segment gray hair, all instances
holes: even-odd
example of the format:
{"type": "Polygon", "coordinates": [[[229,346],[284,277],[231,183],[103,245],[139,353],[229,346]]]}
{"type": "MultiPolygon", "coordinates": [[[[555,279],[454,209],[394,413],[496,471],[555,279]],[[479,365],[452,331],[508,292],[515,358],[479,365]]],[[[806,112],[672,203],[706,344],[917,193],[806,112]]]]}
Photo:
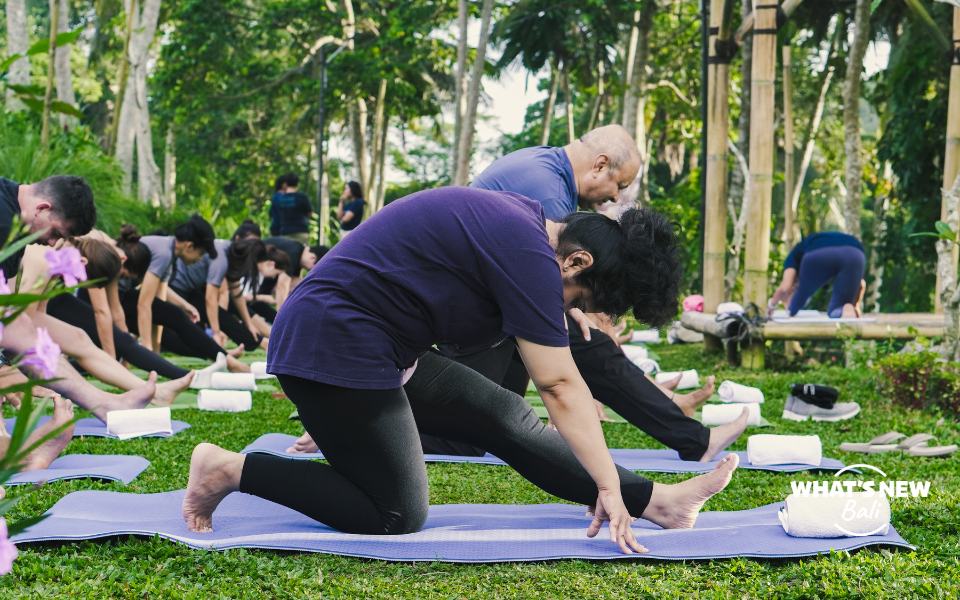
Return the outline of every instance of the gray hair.
{"type": "Polygon", "coordinates": [[[620,125],[607,125],[590,131],[581,137],[580,141],[597,154],[605,154],[610,158],[610,170],[618,170],[633,158],[639,160],[640,156],[635,142],[625,128],[620,125]]]}

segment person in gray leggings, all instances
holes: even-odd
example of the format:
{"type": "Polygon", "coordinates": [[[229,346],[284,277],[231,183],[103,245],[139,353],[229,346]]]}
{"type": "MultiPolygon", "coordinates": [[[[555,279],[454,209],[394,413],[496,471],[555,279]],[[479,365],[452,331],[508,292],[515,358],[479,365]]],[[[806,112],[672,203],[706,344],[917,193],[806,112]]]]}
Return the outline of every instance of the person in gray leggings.
{"type": "Polygon", "coordinates": [[[692,528],[702,504],[728,484],[739,461],[736,454],[726,455],[712,472],[674,485],[660,485],[615,465],[605,444],[593,400],[572,359],[564,316],[571,311],[601,311],[618,317],[631,309],[644,323],[661,324],[677,312],[682,257],[674,225],[650,209],[628,211],[617,222],[595,213],[572,214],[557,222],[544,220],[542,205],[516,194],[454,187],[423,191],[391,203],[331,250],[291,294],[279,312],[268,352],[268,367],[297,406],[303,423],[330,464],[230,452],[208,443],[194,449],[182,511],[190,531],[212,532],[214,512],[222,499],[234,491],[249,493],[291,508],[345,533],[404,534],[422,529],[428,512],[428,484],[419,431],[466,443],[494,452],[537,486],[564,499],[592,506],[595,517],[585,533],[592,538],[609,521],[609,539],[625,553],[647,551],[636,539],[631,524],[634,514],[668,528],[692,528]],[[548,429],[523,400],[463,366],[430,351],[439,339],[473,347],[496,344],[514,335],[523,358],[558,431],[548,429]]]}

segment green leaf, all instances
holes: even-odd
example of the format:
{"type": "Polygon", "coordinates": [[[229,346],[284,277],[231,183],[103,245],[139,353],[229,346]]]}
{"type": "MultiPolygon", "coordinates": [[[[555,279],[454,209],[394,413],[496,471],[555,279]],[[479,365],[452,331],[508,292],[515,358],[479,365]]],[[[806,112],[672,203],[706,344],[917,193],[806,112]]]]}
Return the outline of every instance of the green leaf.
{"type": "Polygon", "coordinates": [[[5,72],[11,67],[13,63],[23,57],[21,54],[14,54],[0,62],[0,72],[5,72]]]}
{"type": "Polygon", "coordinates": [[[36,240],[48,230],[44,228],[44,230],[28,235],[9,244],[0,253],[0,262],[5,260],[17,252],[22,248],[36,240]]]}
{"type": "Polygon", "coordinates": [[[45,93],[45,88],[39,85],[25,85],[7,84],[7,87],[18,94],[37,96],[41,95],[45,93]]]}
{"type": "Polygon", "coordinates": [[[942,221],[937,221],[935,225],[937,231],[940,235],[953,234],[952,230],[948,224],[942,221]]]}
{"type": "Polygon", "coordinates": [[[30,527],[37,524],[50,516],[45,514],[39,516],[22,519],[14,523],[8,523],[8,536],[12,537],[21,533],[30,527]]]}
{"type": "Polygon", "coordinates": [[[68,103],[56,100],[53,100],[51,107],[51,111],[79,118],[84,117],[83,113],[76,107],[68,103]]]}
{"type": "Polygon", "coordinates": [[[871,4],[870,12],[872,15],[874,11],[878,8],[882,1],[883,0],[874,0],[871,4]]]}
{"type": "MultiPolygon", "coordinates": [[[[83,31],[83,26],[73,31],[62,33],[57,35],[56,40],[57,47],[65,46],[73,42],[83,31]]],[[[49,38],[45,38],[37,41],[27,50],[27,56],[32,56],[38,54],[44,54],[49,52],[50,44],[49,38]]]]}
{"type": "Polygon", "coordinates": [[[23,96],[19,96],[20,100],[29,108],[34,111],[42,114],[44,107],[44,101],[33,97],[23,96]]]}
{"type": "Polygon", "coordinates": [[[934,237],[939,239],[941,237],[939,234],[931,232],[921,232],[919,233],[914,233],[909,235],[908,237],[934,237]]]}

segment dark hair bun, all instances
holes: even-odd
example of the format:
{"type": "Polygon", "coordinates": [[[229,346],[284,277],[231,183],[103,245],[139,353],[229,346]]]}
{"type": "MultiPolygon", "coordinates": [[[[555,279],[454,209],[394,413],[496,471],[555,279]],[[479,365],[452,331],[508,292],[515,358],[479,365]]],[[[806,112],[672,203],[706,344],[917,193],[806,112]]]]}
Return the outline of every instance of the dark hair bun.
{"type": "Polygon", "coordinates": [[[122,242],[134,243],[138,242],[142,237],[135,225],[131,224],[123,224],[121,228],[120,239],[122,242]]]}

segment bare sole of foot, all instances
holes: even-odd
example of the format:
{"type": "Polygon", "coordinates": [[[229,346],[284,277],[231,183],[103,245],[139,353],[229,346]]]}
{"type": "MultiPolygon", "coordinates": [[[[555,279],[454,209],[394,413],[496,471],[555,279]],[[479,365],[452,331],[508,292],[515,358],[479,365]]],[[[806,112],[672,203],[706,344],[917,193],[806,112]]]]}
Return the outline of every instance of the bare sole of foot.
{"type": "Polygon", "coordinates": [[[673,401],[683,412],[688,417],[693,417],[694,413],[702,407],[713,394],[715,390],[715,376],[709,376],[706,381],[706,385],[694,392],[687,394],[678,394],[673,397],[673,401]]]}
{"type": "Polygon", "coordinates": [[[679,384],[682,378],[682,373],[676,377],[677,378],[662,383],[658,383],[660,386],[669,390],[675,390],[679,384]]]}
{"type": "Polygon", "coordinates": [[[736,441],[741,434],[746,430],[749,414],[749,410],[744,408],[740,417],[729,423],[719,426],[710,429],[710,435],[708,447],[700,462],[711,462],[732,443],[736,441]]]}
{"type": "Polygon", "coordinates": [[[240,344],[235,348],[231,350],[226,351],[226,354],[235,358],[237,358],[244,353],[244,344],[240,344]]]}
{"type": "Polygon", "coordinates": [[[50,439],[29,455],[24,471],[31,471],[47,469],[52,462],[59,456],[72,439],[74,428],[71,422],[74,417],[74,407],[72,402],[63,399],[59,396],[54,396],[54,413],[52,418],[32,432],[27,441],[27,446],[31,445],[37,441],[63,425],[70,424],[54,438],[50,439]]]}
{"type": "Polygon", "coordinates": [[[284,451],[288,453],[315,453],[319,451],[317,444],[313,440],[309,433],[304,433],[295,443],[295,444],[284,451]]]}
{"type": "Polygon", "coordinates": [[[195,371],[190,371],[187,375],[178,379],[156,384],[156,392],[153,398],[152,403],[159,406],[166,406],[172,404],[177,395],[188,389],[195,375],[195,371]]]}
{"type": "MultiPolygon", "coordinates": [[[[114,410],[137,409],[145,407],[155,395],[157,376],[156,372],[150,372],[146,384],[139,388],[120,394],[113,394],[103,393],[98,405],[87,408],[99,419],[105,422],[107,412],[114,410]]],[[[84,403],[79,403],[82,407],[84,403]]]]}
{"type": "Polygon", "coordinates": [[[841,318],[859,318],[860,315],[858,309],[854,305],[850,304],[845,304],[842,309],[841,318]]]}
{"type": "Polygon", "coordinates": [[[225,497],[239,488],[239,480],[243,464],[243,455],[236,454],[209,443],[202,443],[195,448],[191,459],[189,479],[182,507],[182,514],[189,530],[201,533],[212,533],[212,516],[218,505],[225,497]]]}
{"type": "Polygon", "coordinates": [[[642,516],[666,529],[685,529],[692,528],[696,521],[699,511],[707,501],[726,487],[739,463],[739,457],[735,454],[729,454],[720,461],[713,471],[674,485],[666,485],[655,483],[650,503],[642,516]]]}

